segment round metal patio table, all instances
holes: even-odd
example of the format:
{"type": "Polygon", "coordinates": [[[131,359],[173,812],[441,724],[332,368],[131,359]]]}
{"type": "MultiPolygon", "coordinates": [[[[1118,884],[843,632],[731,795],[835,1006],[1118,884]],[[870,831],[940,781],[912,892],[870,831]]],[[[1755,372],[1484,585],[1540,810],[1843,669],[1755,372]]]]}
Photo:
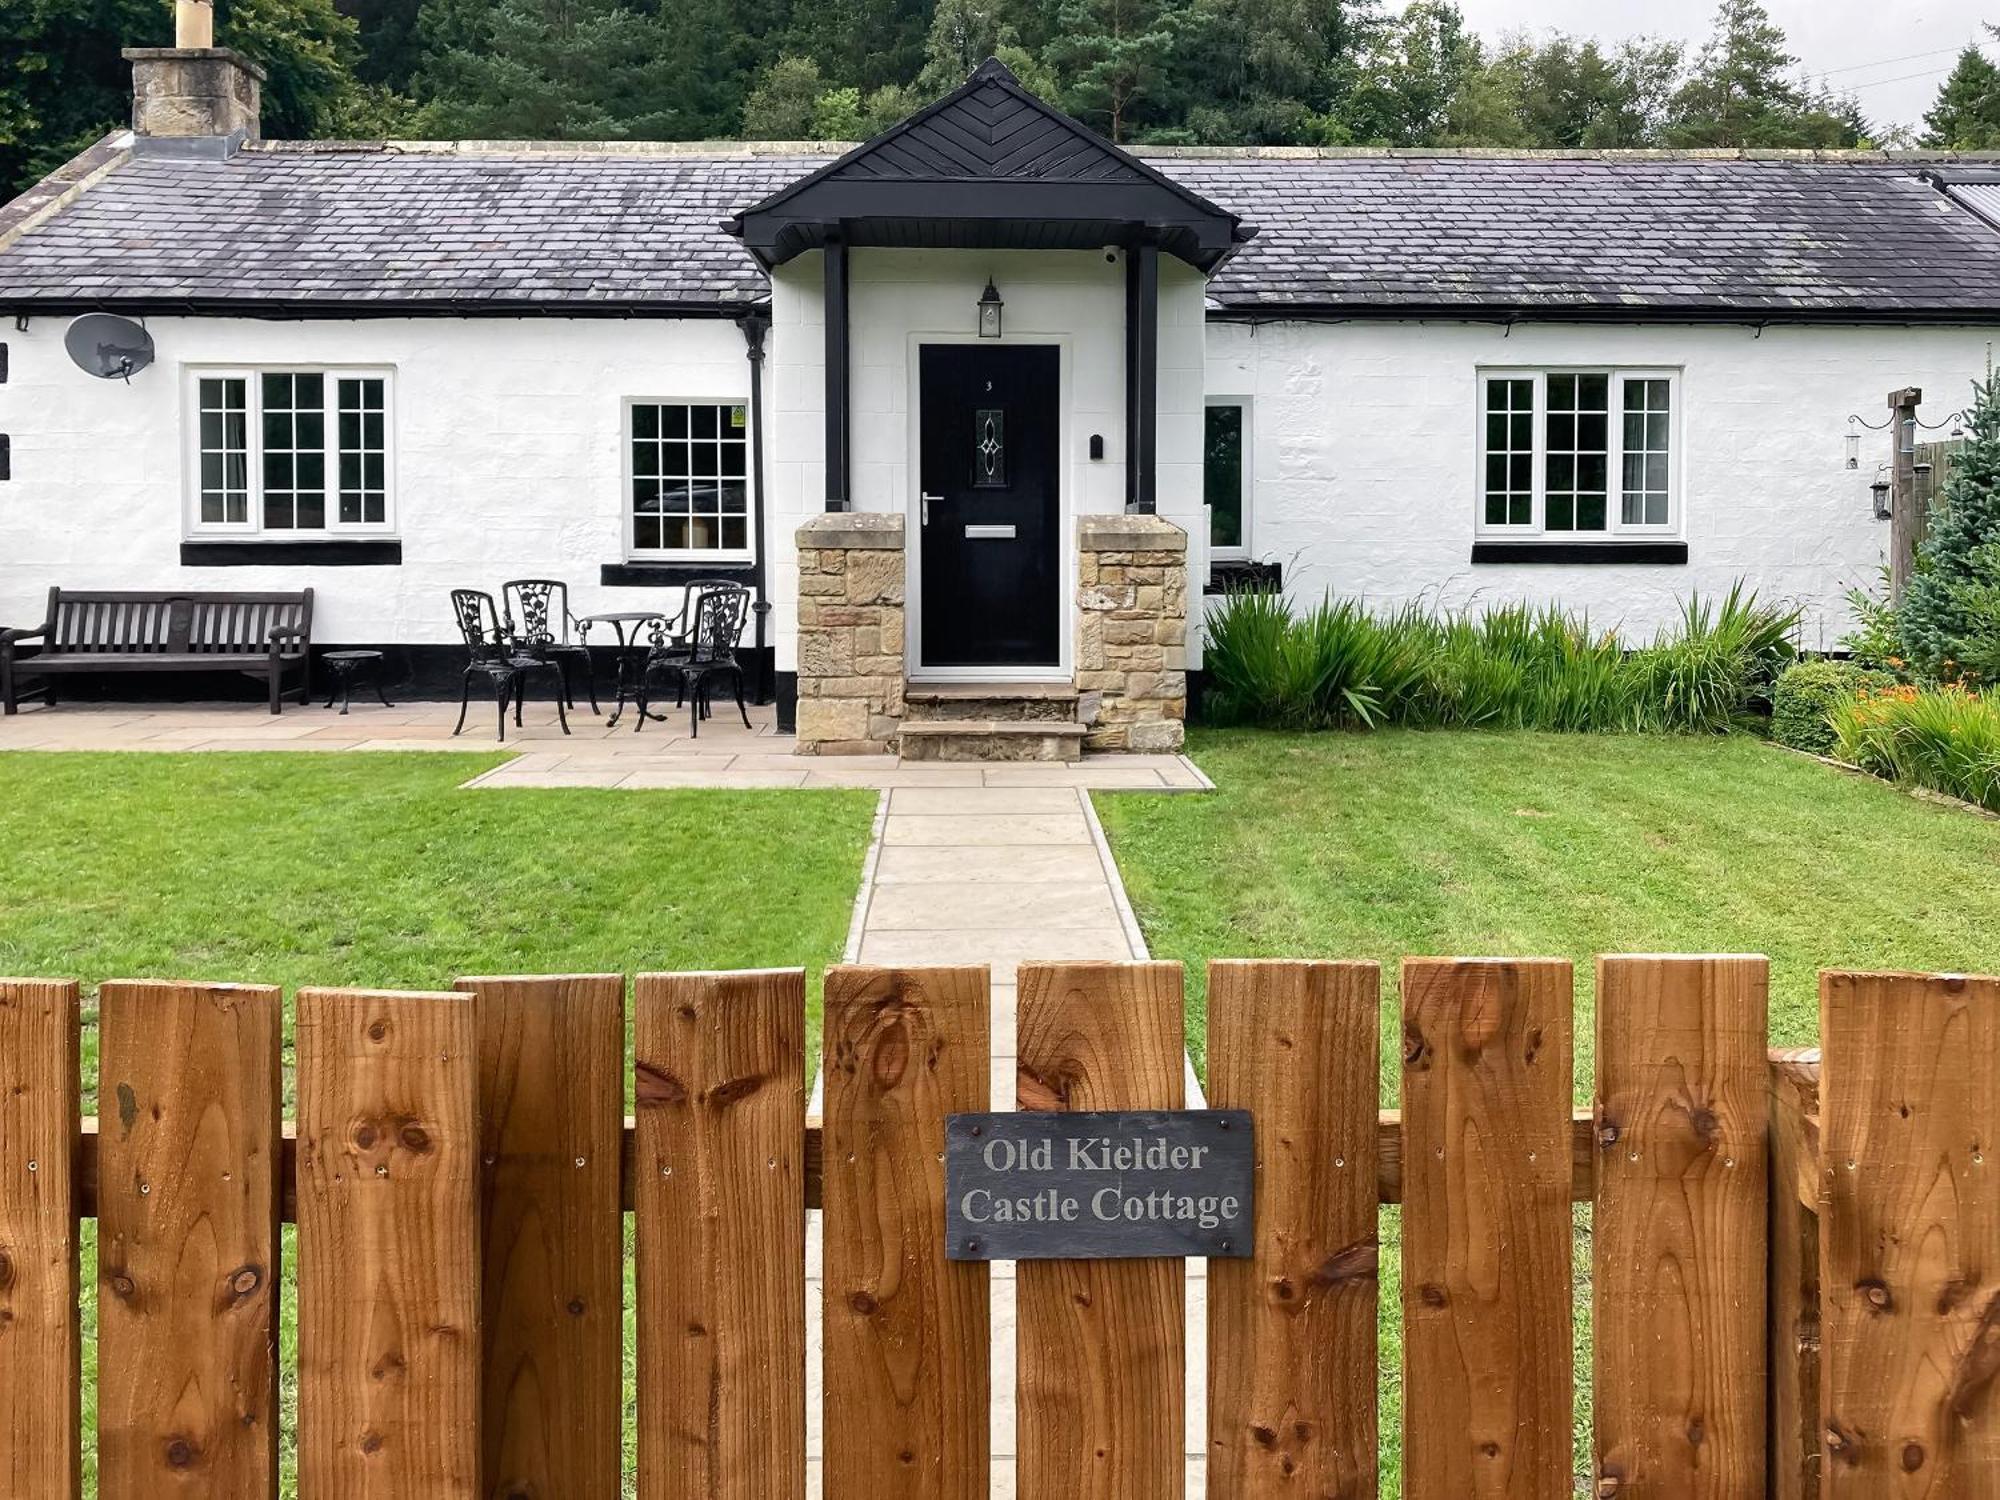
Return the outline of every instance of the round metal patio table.
{"type": "Polygon", "coordinates": [[[325,707],[331,708],[337,695],[341,700],[340,714],[348,714],[353,683],[357,676],[364,676],[376,693],[384,707],[394,706],[387,698],[382,682],[384,653],[378,650],[357,649],[328,652],[320,658],[334,678],[325,707]]]}
{"type": "Polygon", "coordinates": [[[639,672],[643,671],[645,655],[651,646],[641,643],[646,622],[659,621],[663,626],[671,617],[669,612],[660,610],[635,610],[596,613],[578,618],[577,623],[582,640],[587,645],[591,627],[595,624],[610,625],[616,636],[616,697],[613,712],[608,721],[610,727],[616,726],[629,697],[636,698],[639,672]]]}

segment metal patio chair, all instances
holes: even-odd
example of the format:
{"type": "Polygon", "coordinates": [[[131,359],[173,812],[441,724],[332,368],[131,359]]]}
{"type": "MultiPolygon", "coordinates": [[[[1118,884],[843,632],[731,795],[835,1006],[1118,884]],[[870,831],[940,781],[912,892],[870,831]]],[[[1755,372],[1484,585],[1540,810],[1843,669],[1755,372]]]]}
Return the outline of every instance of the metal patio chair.
{"type": "Polygon", "coordinates": [[[461,711],[453,735],[462,732],[469,702],[470,686],[475,677],[484,677],[495,695],[499,740],[504,744],[507,707],[512,700],[517,728],[522,724],[521,711],[528,678],[538,672],[554,673],[556,706],[563,733],[569,735],[564,703],[564,686],[560,665],[553,659],[525,654],[514,646],[492,595],[482,590],[453,589],[451,595],[454,616],[469,655],[462,677],[461,711]]]}
{"type": "Polygon", "coordinates": [[[556,579],[520,579],[504,582],[501,588],[502,618],[515,646],[532,655],[554,659],[560,670],[568,707],[576,707],[571,667],[580,668],[593,714],[602,712],[595,695],[591,655],[587,644],[571,633],[578,628],[576,618],[570,610],[567,584],[556,579]]]}
{"type": "Polygon", "coordinates": [[[727,677],[733,682],[735,700],[746,729],[753,727],[747,715],[744,672],[735,654],[749,614],[750,590],[734,581],[690,585],[689,598],[681,620],[682,633],[678,641],[666,636],[657,642],[639,676],[637,732],[649,716],[664,723],[665,715],[650,713],[648,687],[655,676],[673,678],[678,702],[689,706],[691,736],[698,737],[700,720],[709,716],[712,679],[727,677]]]}

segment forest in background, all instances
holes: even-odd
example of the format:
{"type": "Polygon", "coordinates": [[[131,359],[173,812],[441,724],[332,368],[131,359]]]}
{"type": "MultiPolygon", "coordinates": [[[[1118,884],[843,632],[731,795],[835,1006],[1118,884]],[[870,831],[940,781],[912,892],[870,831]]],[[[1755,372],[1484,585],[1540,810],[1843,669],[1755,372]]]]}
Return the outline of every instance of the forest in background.
{"type": "MultiPolygon", "coordinates": [[[[1695,48],[1643,36],[1611,44],[1544,31],[1482,39],[1450,0],[1417,0],[1398,9],[1382,0],[216,0],[217,40],[265,65],[264,134],[276,138],[861,139],[953,88],[987,55],[1000,56],[1029,88],[1116,140],[1130,144],[1556,148],[1929,146],[2000,149],[2000,70],[1975,46],[1964,50],[1918,132],[1877,129],[1856,99],[1807,77],[1759,0],[1721,0],[1708,38],[1695,48]]],[[[16,0],[0,7],[0,199],[24,188],[127,118],[130,78],[119,48],[171,41],[171,0],[16,0]]]]}

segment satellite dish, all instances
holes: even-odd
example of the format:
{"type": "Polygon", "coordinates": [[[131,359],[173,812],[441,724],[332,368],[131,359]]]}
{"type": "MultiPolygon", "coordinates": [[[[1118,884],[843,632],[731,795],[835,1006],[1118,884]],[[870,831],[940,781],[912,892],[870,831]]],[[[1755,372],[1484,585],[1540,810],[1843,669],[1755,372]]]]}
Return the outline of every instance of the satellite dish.
{"type": "Polygon", "coordinates": [[[155,356],[153,341],[146,329],[130,319],[104,313],[92,313],[77,317],[69,326],[63,341],[69,356],[80,369],[99,378],[126,380],[152,363],[155,356]]]}

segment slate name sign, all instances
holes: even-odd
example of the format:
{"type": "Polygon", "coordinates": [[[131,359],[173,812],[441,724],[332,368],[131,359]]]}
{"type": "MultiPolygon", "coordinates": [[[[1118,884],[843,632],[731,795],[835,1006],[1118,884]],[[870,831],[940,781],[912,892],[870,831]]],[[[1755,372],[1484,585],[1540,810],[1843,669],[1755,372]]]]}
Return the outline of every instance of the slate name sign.
{"type": "Polygon", "coordinates": [[[1252,1252],[1254,1155],[1252,1119],[1248,1111],[1152,1111],[1144,1112],[1036,1112],[957,1114],[947,1118],[947,1254],[956,1260],[1178,1257],[1248,1257],[1252,1252]]]}

